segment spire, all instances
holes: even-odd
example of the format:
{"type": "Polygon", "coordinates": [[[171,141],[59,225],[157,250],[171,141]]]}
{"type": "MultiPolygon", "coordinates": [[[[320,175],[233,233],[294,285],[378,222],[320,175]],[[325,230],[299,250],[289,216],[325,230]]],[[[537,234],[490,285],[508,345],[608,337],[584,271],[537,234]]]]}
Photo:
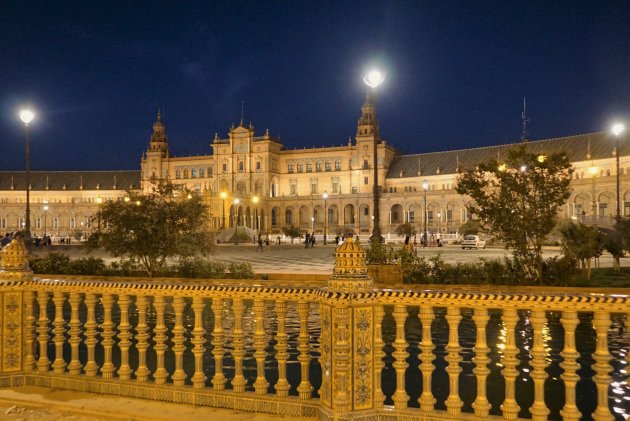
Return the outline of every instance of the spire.
{"type": "Polygon", "coordinates": [[[373,94],[373,89],[368,87],[368,90],[365,101],[361,108],[361,116],[358,121],[357,130],[357,137],[361,136],[363,137],[368,136],[372,137],[375,135],[374,130],[374,126],[378,126],[378,120],[376,114],[375,98],[373,94]]]}
{"type": "Polygon", "coordinates": [[[160,108],[158,110],[156,120],[153,126],[153,132],[150,139],[149,151],[161,151],[164,157],[168,152],[168,138],[165,132],[165,126],[162,121],[160,108]]]}
{"type": "Polygon", "coordinates": [[[528,140],[528,134],[527,123],[530,121],[526,113],[526,99],[524,96],[523,101],[523,110],[521,116],[522,121],[522,125],[521,142],[527,142],[528,140]]]}

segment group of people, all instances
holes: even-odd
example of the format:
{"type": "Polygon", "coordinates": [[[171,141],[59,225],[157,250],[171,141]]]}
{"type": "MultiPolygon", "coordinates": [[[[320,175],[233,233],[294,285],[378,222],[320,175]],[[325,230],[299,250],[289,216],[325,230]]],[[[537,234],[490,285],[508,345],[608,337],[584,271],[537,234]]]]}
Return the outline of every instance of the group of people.
{"type": "Polygon", "coordinates": [[[305,235],[305,239],[304,244],[305,244],[305,248],[314,247],[316,244],[315,233],[310,234],[310,233],[307,232],[305,235]]]}
{"type": "Polygon", "coordinates": [[[263,240],[262,235],[260,234],[259,233],[256,241],[257,245],[256,252],[261,251],[259,252],[270,251],[271,248],[269,236],[267,236],[265,240],[263,240]]]}

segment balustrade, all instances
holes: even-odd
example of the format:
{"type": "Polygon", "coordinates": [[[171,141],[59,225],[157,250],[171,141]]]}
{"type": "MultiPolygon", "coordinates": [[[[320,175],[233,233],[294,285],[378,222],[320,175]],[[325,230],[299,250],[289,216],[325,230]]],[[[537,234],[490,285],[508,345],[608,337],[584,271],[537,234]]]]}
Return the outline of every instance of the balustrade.
{"type": "MultiPolygon", "coordinates": [[[[311,287],[289,288],[240,285],[228,286],[210,284],[109,281],[89,281],[68,277],[60,281],[41,279],[13,288],[23,290],[24,357],[23,371],[35,377],[50,379],[69,377],[94,382],[115,382],[132,387],[150,386],[170,390],[240,396],[276,403],[255,409],[286,414],[279,406],[308,408],[293,415],[313,415],[322,404],[335,413],[352,413],[359,401],[377,411],[387,409],[389,415],[461,418],[468,414],[484,419],[493,414],[507,420],[520,418],[577,420],[589,416],[588,406],[577,400],[580,383],[589,383],[596,392],[592,397],[594,420],[612,420],[610,382],[628,370],[627,352],[613,363],[609,340],[611,323],[629,325],[630,297],[617,294],[581,295],[573,290],[544,294],[519,292],[503,294],[374,290],[371,296],[356,296],[342,305],[333,300],[353,295],[339,291],[339,296],[326,295],[311,287]],[[576,332],[592,319],[593,379],[579,377],[586,360],[579,355],[590,350],[576,339],[576,332]],[[563,348],[559,350],[558,376],[550,376],[549,324],[556,320],[556,340],[563,348]],[[324,303],[329,306],[322,315],[322,324],[313,329],[314,308],[324,303]],[[555,382],[563,382],[564,396],[550,396],[549,387],[555,382]],[[462,385],[463,374],[473,376],[473,390],[462,385]],[[530,332],[531,349],[522,340],[523,332],[530,332]],[[367,342],[357,335],[357,328],[369,333],[367,342]],[[314,358],[320,346],[322,359],[314,358]]],[[[114,393],[151,398],[153,392],[132,392],[122,387],[114,393]]],[[[196,399],[190,401],[222,406],[225,401],[196,399]]]]}

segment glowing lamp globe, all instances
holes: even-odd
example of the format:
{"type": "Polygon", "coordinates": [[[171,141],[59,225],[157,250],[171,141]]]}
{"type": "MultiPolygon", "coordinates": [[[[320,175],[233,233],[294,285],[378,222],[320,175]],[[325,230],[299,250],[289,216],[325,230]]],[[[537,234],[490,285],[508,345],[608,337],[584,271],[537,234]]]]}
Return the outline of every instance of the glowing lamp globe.
{"type": "Polygon", "coordinates": [[[385,74],[377,70],[372,70],[365,75],[363,79],[364,83],[373,89],[378,87],[385,79],[385,74]]]}
{"type": "Polygon", "coordinates": [[[32,121],[35,115],[36,114],[32,111],[28,109],[22,109],[19,114],[19,116],[23,123],[27,125],[32,121]]]}
{"type": "Polygon", "coordinates": [[[624,125],[620,123],[617,123],[612,126],[612,132],[615,136],[619,136],[621,133],[625,131],[625,127],[624,125]]]}

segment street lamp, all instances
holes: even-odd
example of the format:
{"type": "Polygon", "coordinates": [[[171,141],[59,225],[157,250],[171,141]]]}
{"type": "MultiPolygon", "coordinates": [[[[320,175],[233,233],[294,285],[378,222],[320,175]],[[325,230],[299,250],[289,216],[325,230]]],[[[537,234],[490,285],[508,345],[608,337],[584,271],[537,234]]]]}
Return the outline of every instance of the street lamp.
{"type": "Polygon", "coordinates": [[[258,231],[258,235],[260,235],[260,224],[258,211],[258,207],[259,197],[256,195],[252,197],[252,201],[254,204],[254,216],[256,227],[258,231]]]}
{"type": "Polygon", "coordinates": [[[438,233],[441,233],[441,212],[439,212],[437,213],[438,223],[438,233]]]}
{"type": "Polygon", "coordinates": [[[102,197],[97,197],[96,200],[97,206],[98,204],[97,221],[97,229],[100,234],[101,228],[101,224],[100,205],[101,205],[103,200],[102,197]]]}
{"type": "Polygon", "coordinates": [[[424,230],[423,247],[427,246],[428,237],[427,239],[427,221],[428,217],[427,208],[427,191],[429,187],[429,183],[425,180],[422,185],[424,193],[424,230]]]}
{"type": "Polygon", "coordinates": [[[616,201],[616,222],[619,223],[621,219],[620,204],[620,160],[619,139],[620,135],[625,131],[625,127],[622,123],[617,123],[612,126],[612,132],[615,137],[616,141],[616,194],[617,192],[616,201]]]}
{"type": "Polygon", "coordinates": [[[233,204],[234,202],[234,224],[237,228],[238,226],[238,213],[237,206],[239,205],[240,201],[238,198],[235,198],[233,204]]]}
{"type": "Polygon", "coordinates": [[[592,199],[591,210],[592,214],[593,222],[596,223],[596,209],[595,188],[595,178],[598,171],[598,169],[596,166],[592,165],[588,170],[591,175],[592,183],[592,199]]]}
{"type": "Polygon", "coordinates": [[[312,234],[314,237],[315,233],[315,220],[314,215],[311,219],[312,223],[312,234]]]}
{"type": "Polygon", "coordinates": [[[225,200],[227,196],[227,193],[224,191],[223,190],[220,194],[220,196],[222,200],[222,224],[221,228],[224,229],[225,229],[225,200]]]}
{"type": "Polygon", "coordinates": [[[328,194],[325,190],[322,196],[324,200],[324,228],[323,245],[327,245],[327,225],[328,213],[327,204],[328,194]]]}
{"type": "Polygon", "coordinates": [[[26,208],[24,232],[24,241],[29,245],[31,241],[30,222],[30,134],[29,125],[35,116],[34,111],[27,109],[22,109],[19,114],[19,116],[25,126],[25,150],[26,172],[26,208]]]}
{"type": "MultiPolygon", "coordinates": [[[[380,225],[379,200],[378,171],[378,161],[377,157],[379,137],[378,126],[376,116],[372,115],[372,123],[374,139],[373,144],[373,164],[374,172],[373,195],[373,210],[374,220],[372,234],[370,238],[371,241],[376,241],[383,242],[383,238],[381,234],[380,225]]],[[[368,95],[371,99],[374,109],[374,113],[375,115],[376,88],[381,85],[385,78],[385,74],[377,70],[372,70],[364,76],[363,81],[369,88],[368,95]]]]}
{"type": "MultiPolygon", "coordinates": [[[[43,206],[44,214],[44,237],[46,236],[47,218],[47,212],[49,208],[47,204],[46,204],[43,206]]],[[[44,202],[46,203],[48,202],[44,202]]]]}

